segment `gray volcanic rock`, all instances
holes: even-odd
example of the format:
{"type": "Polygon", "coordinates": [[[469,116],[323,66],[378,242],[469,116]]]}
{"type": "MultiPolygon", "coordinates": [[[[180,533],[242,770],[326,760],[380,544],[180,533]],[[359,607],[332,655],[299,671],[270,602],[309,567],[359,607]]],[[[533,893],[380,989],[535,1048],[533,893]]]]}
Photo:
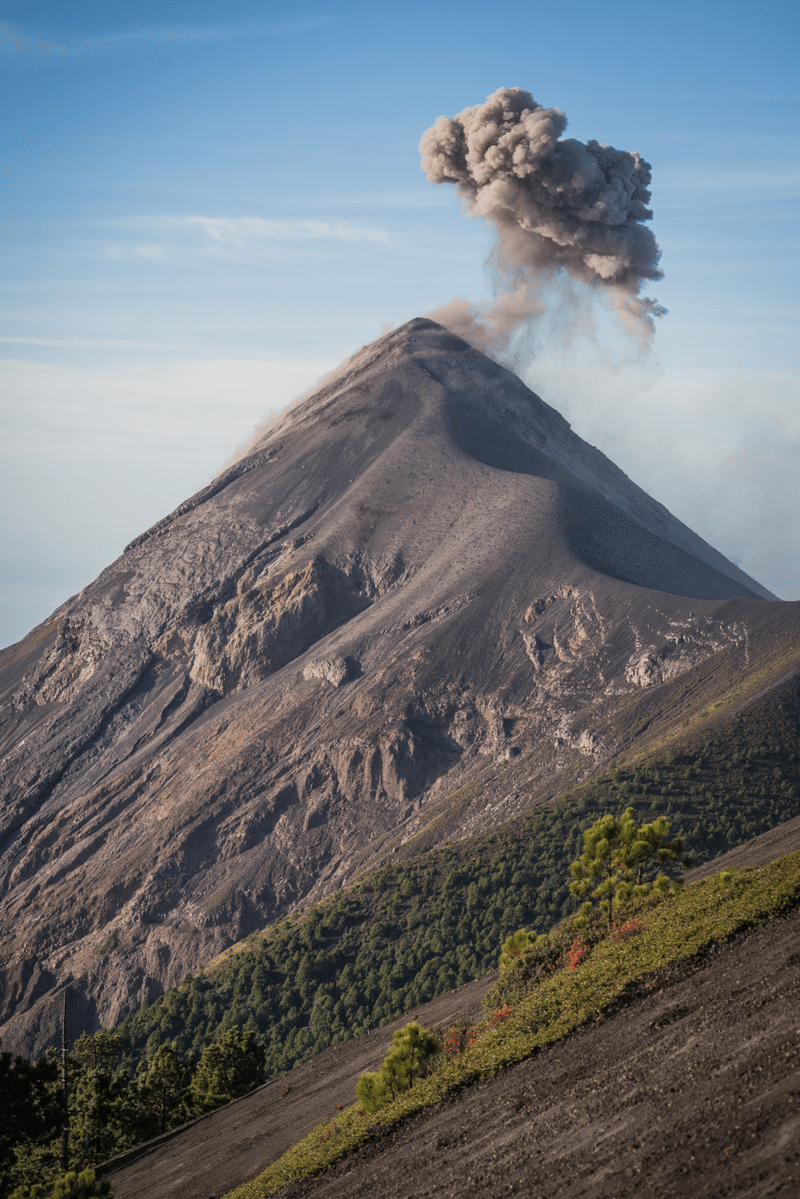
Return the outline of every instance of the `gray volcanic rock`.
{"type": "Polygon", "coordinates": [[[137,540],[93,583],[0,659],[0,957],[0,1030],[5,1047],[35,1053],[54,1037],[58,988],[71,979],[90,1029],[116,1020],[248,932],[347,881],[392,853],[499,824],[536,797],[546,801],[622,750],[634,734],[612,717],[621,704],[658,710],[659,686],[715,655],[740,671],[778,613],[796,606],[762,603],[771,596],[644,493],[515,377],[430,320],[415,320],[362,350],[269,428],[239,462],[137,540]],[[514,762],[523,770],[529,797],[520,795],[514,762]]]}

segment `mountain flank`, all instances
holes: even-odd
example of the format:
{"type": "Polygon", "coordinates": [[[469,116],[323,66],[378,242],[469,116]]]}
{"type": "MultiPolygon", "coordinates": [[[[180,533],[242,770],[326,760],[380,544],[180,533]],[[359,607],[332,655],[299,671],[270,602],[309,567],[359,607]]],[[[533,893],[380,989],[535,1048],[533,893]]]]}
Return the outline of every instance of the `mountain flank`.
{"type": "MultiPolygon", "coordinates": [[[[599,773],[552,806],[542,805],[491,830],[430,847],[400,845],[384,866],[328,897],[234,944],[204,969],[125,1019],[121,1027],[131,1065],[160,1044],[174,1044],[182,1056],[196,1055],[236,1026],[254,1031],[265,1043],[268,1076],[279,1075],[331,1045],[389,1022],[418,1005],[482,975],[497,964],[498,944],[521,926],[544,933],[575,909],[568,887],[571,862],[580,854],[584,832],[599,813],[633,807],[640,823],[666,816],[701,862],[776,826],[798,808],[797,767],[800,754],[796,685],[773,690],[734,720],[699,729],[678,748],[599,773]]],[[[485,788],[490,799],[510,768],[504,766],[485,788]]],[[[713,706],[695,679],[695,704],[713,706]]]]}
{"type": "Polygon", "coordinates": [[[492,1199],[500,1193],[551,1197],[584,1196],[589,1199],[696,1197],[793,1195],[800,1170],[800,1112],[795,1091],[800,1052],[796,1018],[800,987],[797,947],[800,916],[796,911],[717,949],[705,962],[679,962],[655,979],[652,991],[495,1078],[469,1087],[439,1108],[410,1119],[314,1179],[292,1184],[276,1193],[287,1199],[303,1196],[414,1199],[426,1197],[492,1199]]]}
{"type": "MultiPolygon", "coordinates": [[[[516,1181],[524,1194],[568,1194],[581,1177],[584,1194],[599,1197],[632,1193],[635,1184],[653,1194],[671,1195],[688,1176],[702,1194],[749,1194],[742,1180],[753,1167],[778,1192],[792,1180],[798,1153],[785,1153],[785,1123],[798,1127],[800,1108],[787,1097],[786,1085],[796,1067],[800,1044],[791,1014],[800,987],[796,910],[696,957],[676,962],[652,976],[625,1003],[522,1064],[455,1094],[433,1110],[393,1128],[375,1130],[369,1144],[314,1180],[291,1185],[282,1195],[340,1193],[399,1195],[407,1193],[397,1180],[407,1180],[413,1194],[492,1194],[516,1181]],[[714,1171],[730,1164],[732,1179],[725,1190],[713,1191],[714,1171]],[[786,1045],[786,1060],[776,1068],[765,1039],[786,1045]],[[714,1141],[731,1136],[739,1148],[724,1154],[714,1141]],[[707,1137],[709,1154],[696,1153],[697,1139],[707,1137]],[[758,1136],[744,1124],[749,1112],[758,1123],[758,1136]]],[[[357,1075],[380,1064],[394,1031],[414,1015],[426,1028],[480,1018],[481,998],[498,977],[495,972],[417,1009],[379,1032],[338,1045],[239,1101],[103,1166],[119,1199],[188,1199],[221,1195],[254,1175],[343,1105],[352,1104],[357,1075]]],[[[753,868],[800,849],[800,817],[715,860],[714,870],[753,868]]],[[[687,874],[687,884],[709,876],[711,869],[703,866],[687,874]]]]}
{"type": "Polygon", "coordinates": [[[291,409],[210,485],[136,540],[91,584],[0,658],[0,959],[0,1031],[5,1047],[33,1056],[57,1038],[60,988],[69,983],[84,1028],[112,1025],[248,935],[388,863],[495,829],[625,765],[746,718],[753,704],[795,705],[800,635],[798,605],[780,603],[651,499],[514,376],[431,321],[415,320],[367,347],[291,409]]]}

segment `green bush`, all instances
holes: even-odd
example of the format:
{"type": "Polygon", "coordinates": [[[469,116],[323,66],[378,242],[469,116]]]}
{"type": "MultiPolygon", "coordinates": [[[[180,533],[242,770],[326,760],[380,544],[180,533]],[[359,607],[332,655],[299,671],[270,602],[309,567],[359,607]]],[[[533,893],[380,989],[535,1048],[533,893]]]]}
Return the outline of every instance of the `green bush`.
{"type": "MultiPolygon", "coordinates": [[[[650,824],[637,826],[633,807],[628,807],[619,819],[608,812],[596,820],[584,833],[584,848],[580,858],[571,864],[572,881],[570,891],[577,899],[586,896],[598,900],[600,909],[606,916],[608,932],[612,930],[616,909],[634,897],[641,897],[653,891],[664,892],[679,885],[679,881],[661,872],[654,878],[648,878],[648,871],[656,862],[659,866],[678,861],[684,869],[691,865],[691,859],[684,855],[682,838],[669,839],[670,823],[662,816],[650,824]]],[[[581,918],[586,921],[592,909],[590,899],[581,908],[581,918]]]]}
{"type": "Polygon", "coordinates": [[[410,1089],[429,1059],[440,1051],[441,1045],[437,1037],[425,1030],[415,1021],[394,1033],[393,1042],[379,1071],[362,1074],[356,1086],[357,1097],[368,1112],[375,1112],[398,1095],[410,1089]]]}
{"type": "Polygon", "coordinates": [[[590,948],[605,938],[605,927],[598,913],[580,922],[580,931],[576,925],[576,916],[568,917],[553,928],[549,934],[539,936],[528,944],[501,974],[499,980],[488,992],[483,1001],[483,1009],[486,1019],[491,1018],[494,1012],[507,1005],[514,1006],[541,981],[561,966],[579,930],[582,943],[586,948],[590,948]]]}
{"type": "Polygon", "coordinates": [[[31,1187],[21,1186],[12,1192],[10,1199],[101,1199],[113,1199],[113,1192],[111,1184],[108,1180],[96,1180],[93,1169],[86,1169],[80,1173],[72,1172],[62,1175],[55,1180],[52,1190],[46,1193],[44,1188],[36,1185],[31,1187]]]}

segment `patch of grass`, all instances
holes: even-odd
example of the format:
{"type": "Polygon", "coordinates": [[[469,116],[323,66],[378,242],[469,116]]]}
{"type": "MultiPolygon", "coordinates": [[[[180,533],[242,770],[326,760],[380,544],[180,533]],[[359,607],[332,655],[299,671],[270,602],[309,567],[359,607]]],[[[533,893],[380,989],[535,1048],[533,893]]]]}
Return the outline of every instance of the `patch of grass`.
{"type": "Polygon", "coordinates": [[[224,1199],[262,1199],[296,1179],[316,1174],[366,1142],[378,1126],[388,1126],[441,1101],[449,1092],[521,1062],[541,1048],[559,1040],[613,1006],[630,987],[671,962],[692,957],[713,944],[723,942],[744,929],[766,921],[800,902],[800,853],[794,853],[756,870],[726,871],[685,888],[680,894],[654,902],[652,897],[642,903],[638,913],[642,928],[638,935],[616,943],[606,939],[573,971],[561,970],[539,983],[515,1006],[509,1019],[497,1028],[480,1025],[478,1041],[459,1056],[445,1059],[441,1066],[375,1115],[368,1115],[358,1103],[317,1127],[256,1179],[233,1190],[224,1199]]]}

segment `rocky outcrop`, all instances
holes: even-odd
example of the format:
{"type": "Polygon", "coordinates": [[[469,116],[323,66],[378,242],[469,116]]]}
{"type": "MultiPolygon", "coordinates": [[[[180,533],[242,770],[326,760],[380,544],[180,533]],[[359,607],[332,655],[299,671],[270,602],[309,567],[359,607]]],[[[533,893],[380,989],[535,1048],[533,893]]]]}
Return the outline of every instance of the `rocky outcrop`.
{"type": "Polygon", "coordinates": [[[23,642],[0,655],[0,961],[0,1027],[5,1047],[36,1053],[55,1035],[58,989],[69,980],[89,1028],[111,1023],[244,935],[390,857],[498,824],[533,802],[546,802],[673,718],[686,700],[673,689],[694,671],[753,672],[769,646],[797,623],[794,606],[764,603],[761,589],[644,494],[512,375],[429,321],[415,321],[368,347],[290,411],[217,480],[131,544],[121,558],[23,642]]]}
{"type": "Polygon", "coordinates": [[[370,605],[402,572],[402,563],[347,562],[343,569],[317,556],[298,568],[267,567],[261,575],[249,571],[238,583],[235,596],[215,609],[210,619],[197,631],[192,644],[190,678],[222,695],[248,688],[286,665],[370,605]]]}

